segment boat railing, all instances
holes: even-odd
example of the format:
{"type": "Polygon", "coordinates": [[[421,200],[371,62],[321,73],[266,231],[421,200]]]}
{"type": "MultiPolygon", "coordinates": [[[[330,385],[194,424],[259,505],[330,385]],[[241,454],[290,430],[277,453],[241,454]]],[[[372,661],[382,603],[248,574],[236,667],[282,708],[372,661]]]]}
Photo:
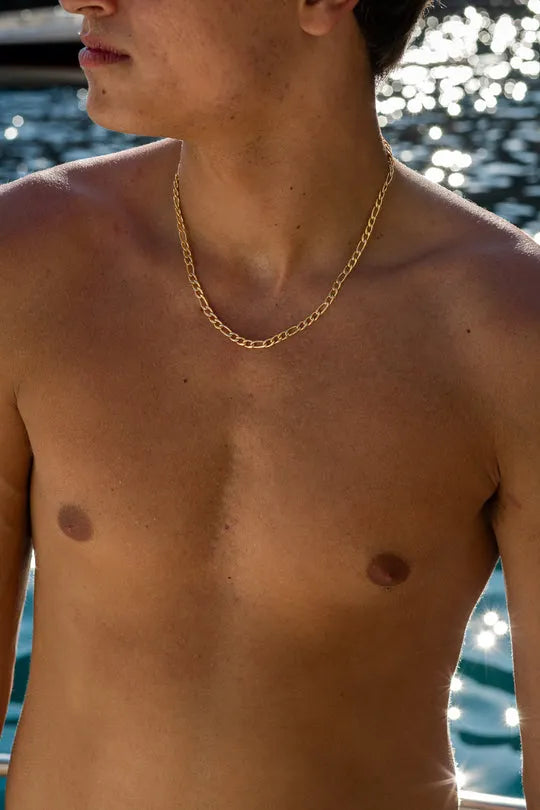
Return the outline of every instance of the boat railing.
{"type": "MultiPolygon", "coordinates": [[[[526,804],[525,800],[521,799],[468,791],[459,791],[459,810],[518,810],[518,808],[526,810],[526,804]]],[[[0,754],[0,777],[7,776],[10,759],[10,754],[0,754]]]]}

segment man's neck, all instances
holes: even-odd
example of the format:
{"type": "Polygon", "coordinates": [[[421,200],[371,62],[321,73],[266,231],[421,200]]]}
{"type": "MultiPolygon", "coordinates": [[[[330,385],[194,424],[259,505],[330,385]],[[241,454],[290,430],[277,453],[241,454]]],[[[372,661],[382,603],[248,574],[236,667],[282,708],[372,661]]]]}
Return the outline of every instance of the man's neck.
{"type": "MultiPolygon", "coordinates": [[[[389,170],[388,157],[378,125],[374,105],[360,100],[354,111],[343,109],[326,116],[293,116],[267,137],[227,148],[179,142],[180,203],[190,246],[219,272],[231,273],[231,282],[247,276],[269,292],[279,293],[292,277],[316,274],[324,267],[336,267],[345,250],[350,254],[360,239],[389,170]]],[[[391,204],[391,183],[380,211],[391,204]]]]}

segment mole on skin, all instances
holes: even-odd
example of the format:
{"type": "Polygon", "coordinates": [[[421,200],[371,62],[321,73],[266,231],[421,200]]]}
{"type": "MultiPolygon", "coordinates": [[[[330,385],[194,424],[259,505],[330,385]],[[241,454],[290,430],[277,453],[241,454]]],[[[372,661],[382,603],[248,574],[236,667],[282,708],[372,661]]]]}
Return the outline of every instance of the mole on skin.
{"type": "Polygon", "coordinates": [[[93,529],[92,524],[85,510],[75,504],[65,504],[59,509],[57,520],[59,526],[64,533],[73,539],[84,541],[90,539],[93,533],[93,529]]]}
{"type": "Polygon", "coordinates": [[[407,562],[397,555],[390,553],[382,553],[375,556],[370,562],[367,568],[368,577],[376,584],[387,586],[399,584],[405,581],[408,577],[410,573],[410,568],[407,562]]]}

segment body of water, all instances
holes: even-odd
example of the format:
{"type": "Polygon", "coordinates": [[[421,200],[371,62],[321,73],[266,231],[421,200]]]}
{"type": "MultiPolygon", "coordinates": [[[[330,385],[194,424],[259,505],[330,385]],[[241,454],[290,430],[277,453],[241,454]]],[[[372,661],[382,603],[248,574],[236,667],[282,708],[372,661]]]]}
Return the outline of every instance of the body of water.
{"type": "MultiPolygon", "coordinates": [[[[435,182],[440,183],[518,226],[540,242],[540,182],[539,171],[540,115],[539,43],[540,39],[540,0],[517,3],[508,0],[485,8],[474,4],[430,15],[421,21],[403,62],[376,94],[380,125],[397,158],[435,182]]],[[[448,719],[456,759],[458,784],[463,789],[522,797],[520,734],[512,668],[511,642],[503,573],[500,559],[470,618],[452,688],[448,719]]],[[[154,140],[107,131],[93,123],[85,113],[86,82],[82,71],[80,87],[55,86],[42,89],[0,89],[0,183],[64,162],[129,148],[154,140]]],[[[32,571],[19,635],[15,680],[0,751],[10,752],[26,688],[32,643],[33,577],[32,571]]],[[[411,717],[411,734],[414,738],[415,718],[411,717]]],[[[4,788],[0,779],[0,809],[4,788]]]]}

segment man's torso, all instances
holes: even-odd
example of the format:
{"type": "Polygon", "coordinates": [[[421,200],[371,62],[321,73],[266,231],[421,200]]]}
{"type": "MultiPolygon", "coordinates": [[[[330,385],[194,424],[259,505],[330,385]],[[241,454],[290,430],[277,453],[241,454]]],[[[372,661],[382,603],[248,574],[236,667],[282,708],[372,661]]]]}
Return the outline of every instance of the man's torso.
{"type": "MultiPolygon", "coordinates": [[[[26,356],[17,401],[34,453],[30,498],[36,564],[34,636],[30,677],[8,779],[7,810],[173,810],[357,810],[455,810],[457,802],[447,719],[449,690],[469,616],[494,567],[499,552],[484,508],[498,485],[490,425],[474,382],[467,341],[475,338],[474,312],[458,286],[483,255],[482,238],[459,205],[450,222],[451,207],[441,198],[424,224],[425,242],[381,232],[378,237],[394,242],[394,262],[370,263],[368,249],[330,307],[314,325],[270,349],[247,350],[232,343],[208,322],[188,281],[174,222],[172,180],[178,155],[170,140],[125,154],[121,163],[76,174],[76,210],[66,217],[49,215],[57,239],[48,238],[40,271],[33,271],[25,315],[26,356]],[[153,227],[143,218],[169,177],[172,218],[153,227]],[[157,166],[159,179],[151,192],[148,177],[157,166]]],[[[245,289],[198,268],[200,282],[220,318],[233,330],[253,339],[265,338],[301,320],[321,303],[352,250],[324,281],[294,282],[279,300],[245,289]]],[[[420,227],[430,193],[424,189],[403,228],[420,227]]]]}

